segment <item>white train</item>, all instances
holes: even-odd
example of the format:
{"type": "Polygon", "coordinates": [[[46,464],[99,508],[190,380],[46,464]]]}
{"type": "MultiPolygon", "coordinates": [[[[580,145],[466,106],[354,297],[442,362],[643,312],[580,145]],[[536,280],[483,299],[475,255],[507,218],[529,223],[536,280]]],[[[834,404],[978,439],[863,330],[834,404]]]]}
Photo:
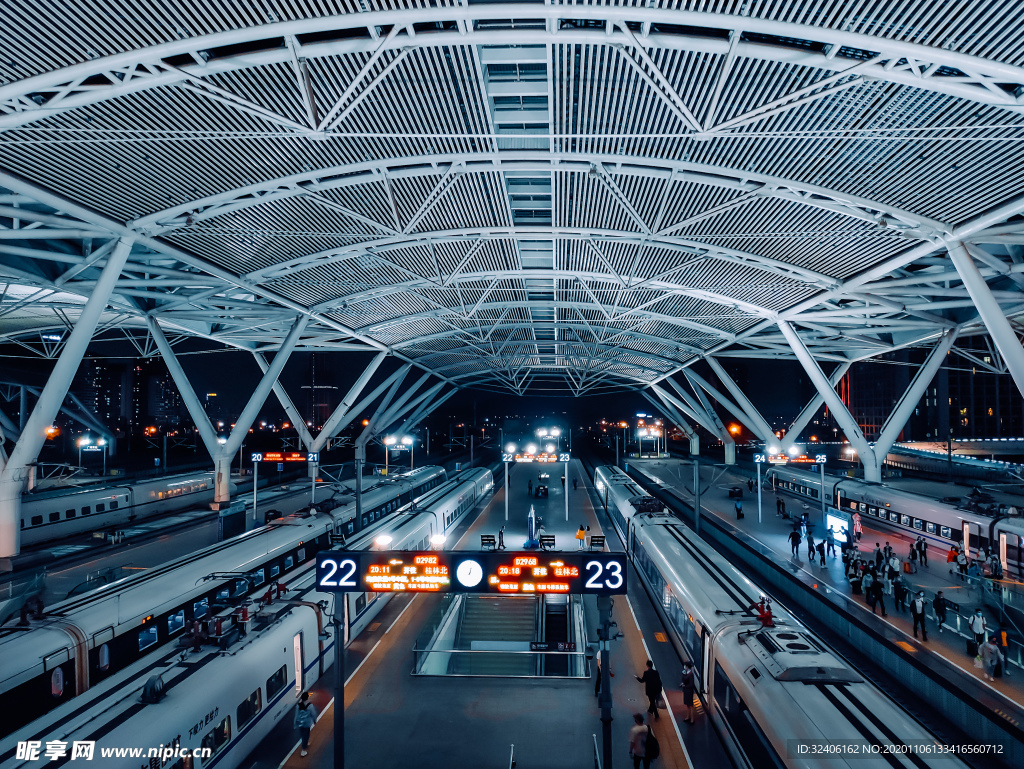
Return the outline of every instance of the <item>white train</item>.
{"type": "Polygon", "coordinates": [[[364,491],[362,521],[356,521],[354,498],[337,496],[332,511],[314,516],[288,516],[245,534],[48,607],[43,618],[24,630],[10,621],[0,629],[0,708],[10,716],[2,721],[3,731],[27,723],[150,654],[167,640],[183,633],[196,619],[204,620],[216,605],[241,602],[249,596],[265,592],[269,583],[286,580],[297,568],[314,559],[317,552],[330,546],[329,535],[336,532],[352,536],[382,521],[406,503],[447,482],[446,471],[440,467],[426,467],[380,482],[364,491]]]}
{"type": "MultiPolygon", "coordinates": [[[[825,475],[825,492],[827,503],[848,513],[859,512],[864,523],[896,531],[911,537],[923,536],[931,543],[941,546],[943,553],[952,545],[963,543],[974,549],[996,547],[1007,573],[1018,577],[1022,575],[1022,541],[1020,516],[989,515],[953,504],[896,489],[883,483],[872,483],[857,479],[825,475]]],[[[820,502],[822,491],[821,474],[787,467],[770,467],[765,480],[778,490],[806,500],[820,502]]]]}
{"type": "Polygon", "coordinates": [[[964,764],[944,753],[928,755],[925,747],[941,745],[932,735],[831,650],[788,612],[774,605],[774,627],[763,627],[754,608],[764,594],[737,569],[672,515],[644,510],[663,509],[617,467],[597,467],[594,482],[634,563],[670,631],[671,640],[681,657],[694,661],[697,693],[737,767],[763,768],[878,767],[960,767],[964,764]],[[862,753],[854,757],[837,752],[844,743],[860,746],[862,753]],[[865,757],[864,749],[879,751],[865,757]]]}
{"type": "MultiPolygon", "coordinates": [[[[17,743],[66,743],[69,757],[74,743],[95,741],[94,760],[101,760],[104,767],[153,767],[180,769],[236,769],[280,720],[291,714],[299,693],[312,684],[332,661],[335,638],[325,634],[327,608],[336,598],[316,591],[314,563],[308,560],[292,573],[287,594],[280,600],[273,594],[249,614],[244,606],[223,610],[222,628],[229,619],[233,629],[217,647],[207,643],[197,652],[188,652],[173,638],[162,644],[151,658],[140,660],[89,690],[81,699],[65,703],[0,740],[0,766],[4,769],[35,765],[32,761],[17,758],[17,743]],[[147,704],[144,694],[146,683],[157,674],[165,696],[147,704]],[[105,753],[115,749],[138,749],[140,753],[105,753]]],[[[494,485],[489,469],[468,470],[401,508],[402,515],[375,521],[347,542],[350,549],[367,549],[386,535],[389,549],[435,548],[489,492],[494,485]]],[[[328,613],[345,612],[347,623],[345,638],[356,635],[389,599],[385,594],[355,610],[358,596],[350,595],[347,607],[334,605],[328,613]]]]}
{"type": "MultiPolygon", "coordinates": [[[[36,545],[107,528],[129,524],[137,520],[209,504],[214,500],[213,472],[201,472],[144,480],[128,485],[99,485],[92,487],[51,489],[23,495],[21,507],[21,543],[26,546],[36,545]]],[[[235,493],[236,485],[231,484],[231,492],[235,493]]]]}

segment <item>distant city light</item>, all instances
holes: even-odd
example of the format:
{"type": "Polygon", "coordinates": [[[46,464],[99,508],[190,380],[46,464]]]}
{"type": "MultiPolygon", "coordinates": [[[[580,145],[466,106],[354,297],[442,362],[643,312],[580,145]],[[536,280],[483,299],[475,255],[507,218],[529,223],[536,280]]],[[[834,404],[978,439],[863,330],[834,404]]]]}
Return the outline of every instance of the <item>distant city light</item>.
{"type": "Polygon", "coordinates": [[[505,449],[507,453],[511,454],[515,453],[516,449],[516,444],[512,443],[510,443],[506,445],[505,449]]]}
{"type": "Polygon", "coordinates": [[[796,446],[792,446],[788,449],[788,453],[792,456],[798,456],[800,452],[800,449],[796,446]]]}
{"type": "Polygon", "coordinates": [[[537,448],[536,444],[535,444],[530,443],[526,448],[527,454],[536,454],[537,452],[537,448]]]}

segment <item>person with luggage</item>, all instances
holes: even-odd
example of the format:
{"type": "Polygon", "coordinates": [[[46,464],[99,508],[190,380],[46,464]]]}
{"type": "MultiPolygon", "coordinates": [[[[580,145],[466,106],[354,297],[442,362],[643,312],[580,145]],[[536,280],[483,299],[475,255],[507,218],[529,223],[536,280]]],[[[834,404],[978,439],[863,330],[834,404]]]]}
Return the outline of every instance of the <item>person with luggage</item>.
{"type": "Polygon", "coordinates": [[[981,608],[978,608],[975,613],[970,619],[968,624],[971,631],[975,636],[975,642],[979,645],[984,641],[988,627],[981,608]]]}
{"type": "Polygon", "coordinates": [[[987,679],[994,682],[997,666],[1005,665],[1005,658],[1002,652],[991,638],[979,644],[978,654],[982,659],[984,674],[987,679]]]}

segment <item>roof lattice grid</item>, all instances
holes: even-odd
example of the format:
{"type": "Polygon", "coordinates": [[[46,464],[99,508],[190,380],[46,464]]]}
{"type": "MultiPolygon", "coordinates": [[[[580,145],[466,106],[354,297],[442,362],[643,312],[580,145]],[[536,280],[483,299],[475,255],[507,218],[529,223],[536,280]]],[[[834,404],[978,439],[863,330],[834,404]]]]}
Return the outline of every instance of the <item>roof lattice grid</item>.
{"type": "Polygon", "coordinates": [[[131,238],[134,246],[101,328],[141,331],[148,314],[172,331],[247,349],[274,349],[298,313],[311,316],[300,345],[315,349],[383,349],[458,386],[579,395],[647,386],[707,355],[765,357],[791,355],[776,323],[789,320],[822,360],[859,360],[907,346],[927,346],[949,327],[971,336],[984,328],[945,251],[964,240],[1007,317],[1024,313],[1024,44],[1019,34],[1020,0],[949,4],[885,0],[639,0],[612,3],[330,0],[69,2],[7,0],[0,55],[0,339],[21,345],[72,324],[117,238],[131,238]]]}

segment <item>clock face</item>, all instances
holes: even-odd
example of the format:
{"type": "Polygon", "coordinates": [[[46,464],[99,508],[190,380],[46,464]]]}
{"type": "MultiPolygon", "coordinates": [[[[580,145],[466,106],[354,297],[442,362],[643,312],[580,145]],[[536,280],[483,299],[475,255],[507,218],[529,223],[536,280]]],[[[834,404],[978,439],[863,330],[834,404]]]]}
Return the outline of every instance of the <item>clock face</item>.
{"type": "Polygon", "coordinates": [[[465,560],[457,567],[456,577],[459,583],[466,587],[471,588],[476,586],[481,582],[483,575],[483,571],[481,565],[477,562],[473,560],[465,560]]]}

